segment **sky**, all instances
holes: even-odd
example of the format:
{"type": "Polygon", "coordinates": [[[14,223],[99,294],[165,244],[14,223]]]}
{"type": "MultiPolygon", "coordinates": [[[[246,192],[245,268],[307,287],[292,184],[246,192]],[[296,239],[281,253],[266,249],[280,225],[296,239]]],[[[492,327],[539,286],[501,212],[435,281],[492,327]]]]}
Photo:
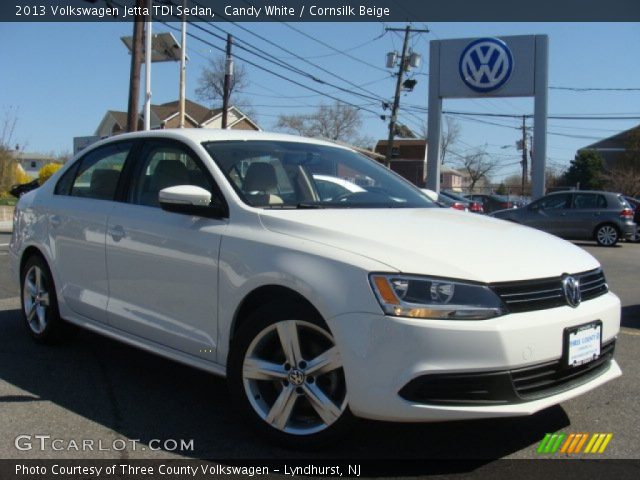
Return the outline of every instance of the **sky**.
{"type": "MultiPolygon", "coordinates": [[[[131,23],[0,23],[0,66],[0,121],[8,112],[19,120],[12,140],[30,152],[55,153],[72,151],[73,136],[93,135],[106,110],[127,110],[130,55],[119,37],[131,35],[131,23]]],[[[640,123],[640,23],[415,23],[414,28],[428,28],[430,32],[411,36],[410,47],[422,56],[422,66],[409,74],[418,82],[413,92],[402,95],[400,121],[420,133],[427,116],[415,108],[427,107],[429,40],[486,36],[545,34],[549,36],[549,83],[550,87],[636,89],[632,90],[579,92],[553,89],[549,92],[549,114],[634,116],[639,118],[620,120],[549,120],[548,167],[561,171],[566,168],[578,149],[640,123]]],[[[338,90],[335,86],[358,92],[353,83],[391,102],[396,84],[391,70],[385,68],[385,53],[402,48],[402,34],[385,31],[385,27],[405,27],[396,23],[290,23],[265,22],[237,24],[215,23],[238,39],[336,86],[321,84],[278,67],[237,48],[234,53],[297,81],[362,108],[362,134],[375,139],[387,138],[388,126],[378,117],[384,113],[380,102],[338,90]],[[255,33],[290,52],[278,48],[251,34],[255,33]]],[[[492,176],[495,181],[520,171],[520,154],[515,147],[521,118],[456,117],[461,132],[449,161],[454,168],[458,157],[482,148],[500,164],[492,176]]],[[[240,96],[251,104],[257,121],[264,130],[272,130],[279,114],[310,113],[320,104],[334,101],[246,64],[250,84],[240,96]]],[[[521,115],[533,113],[533,98],[445,100],[443,110],[521,115]]],[[[178,99],[179,63],[154,63],[152,67],[152,103],[162,103],[178,99]]],[[[200,102],[195,92],[203,66],[221,52],[188,36],[187,98],[200,102]]],[[[224,41],[190,25],[188,31],[223,49],[224,41]]],[[[170,31],[179,39],[179,33],[160,23],[155,23],[154,33],[170,31]]],[[[210,25],[199,23],[205,30],[225,35],[210,25]]]]}

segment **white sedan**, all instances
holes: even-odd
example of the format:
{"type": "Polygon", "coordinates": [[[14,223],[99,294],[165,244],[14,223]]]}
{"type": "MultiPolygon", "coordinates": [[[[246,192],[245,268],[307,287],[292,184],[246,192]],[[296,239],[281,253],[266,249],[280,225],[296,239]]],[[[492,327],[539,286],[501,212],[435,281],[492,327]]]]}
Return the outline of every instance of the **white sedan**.
{"type": "Polygon", "coordinates": [[[12,267],[20,284],[25,326],[37,342],[62,339],[68,322],[229,379],[233,399],[242,416],[268,437],[297,447],[322,444],[347,427],[354,416],[392,421],[434,421],[527,415],[589,391],[622,374],[613,356],[620,319],[620,301],[609,289],[599,263],[582,249],[545,233],[497,220],[438,208],[417,189],[381,165],[345,147],[311,139],[259,132],[189,129],[124,134],[99,142],[82,152],[40,188],[23,196],[17,205],[10,248],[12,267]],[[323,176],[358,182],[338,195],[321,196],[317,183],[323,176]]]}

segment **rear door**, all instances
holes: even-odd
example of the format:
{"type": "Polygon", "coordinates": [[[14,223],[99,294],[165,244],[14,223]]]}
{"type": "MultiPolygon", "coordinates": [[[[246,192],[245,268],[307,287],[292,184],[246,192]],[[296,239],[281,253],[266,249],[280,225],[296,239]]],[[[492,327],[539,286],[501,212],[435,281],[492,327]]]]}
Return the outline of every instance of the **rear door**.
{"type": "Polygon", "coordinates": [[[568,237],[578,239],[591,239],[597,225],[601,223],[607,212],[607,201],[604,195],[596,193],[584,193],[576,192],[573,196],[573,209],[567,219],[568,237]]]}
{"type": "Polygon", "coordinates": [[[134,144],[128,140],[96,148],[82,157],[61,177],[56,186],[49,207],[49,235],[59,282],[58,289],[67,306],[76,313],[100,322],[106,322],[106,310],[108,294],[108,286],[105,259],[105,236],[108,217],[115,207],[114,196],[127,158],[134,144]]]}
{"type": "Polygon", "coordinates": [[[161,209],[158,200],[158,193],[161,189],[176,185],[197,185],[211,192],[213,198],[220,202],[219,192],[203,163],[191,149],[177,141],[151,138],[144,141],[131,172],[128,188],[123,194],[122,201],[109,217],[106,240],[106,254],[109,277],[109,291],[108,316],[110,325],[127,332],[192,355],[215,360],[217,331],[218,255],[222,235],[227,225],[227,219],[214,219],[169,212],[161,209]]]}

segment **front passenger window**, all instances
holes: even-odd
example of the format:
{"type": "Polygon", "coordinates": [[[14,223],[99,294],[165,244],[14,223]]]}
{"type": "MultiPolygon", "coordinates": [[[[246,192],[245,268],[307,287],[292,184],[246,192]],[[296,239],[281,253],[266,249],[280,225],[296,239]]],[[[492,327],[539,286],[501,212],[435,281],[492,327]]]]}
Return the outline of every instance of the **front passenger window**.
{"type": "Polygon", "coordinates": [[[191,156],[183,150],[172,146],[158,146],[150,149],[145,157],[137,174],[129,196],[130,203],[148,206],[159,207],[158,195],[161,190],[172,186],[183,185],[192,185],[201,187],[208,191],[213,192],[211,183],[203,169],[191,156]]]}

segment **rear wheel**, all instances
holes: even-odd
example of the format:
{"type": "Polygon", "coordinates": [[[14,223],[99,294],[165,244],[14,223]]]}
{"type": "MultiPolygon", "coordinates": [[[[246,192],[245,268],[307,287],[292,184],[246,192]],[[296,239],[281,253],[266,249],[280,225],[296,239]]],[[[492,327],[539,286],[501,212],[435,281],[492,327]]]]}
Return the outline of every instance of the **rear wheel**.
{"type": "Polygon", "coordinates": [[[342,431],[352,419],[347,403],[346,384],[339,351],[331,334],[325,324],[313,314],[302,309],[281,309],[276,306],[268,306],[257,310],[240,328],[233,345],[229,363],[229,376],[231,390],[242,415],[261,433],[289,447],[302,448],[313,448],[323,445],[342,431]]]}
{"type": "Polygon", "coordinates": [[[38,255],[32,255],[25,263],[21,273],[21,296],[23,317],[28,330],[32,337],[40,343],[54,343],[60,340],[67,332],[67,326],[59,315],[55,286],[49,269],[43,258],[38,255]]]}
{"type": "Polygon", "coordinates": [[[595,235],[597,243],[601,246],[605,246],[610,247],[616,245],[619,239],[619,234],[617,229],[614,225],[606,224],[598,227],[595,235]]]}

